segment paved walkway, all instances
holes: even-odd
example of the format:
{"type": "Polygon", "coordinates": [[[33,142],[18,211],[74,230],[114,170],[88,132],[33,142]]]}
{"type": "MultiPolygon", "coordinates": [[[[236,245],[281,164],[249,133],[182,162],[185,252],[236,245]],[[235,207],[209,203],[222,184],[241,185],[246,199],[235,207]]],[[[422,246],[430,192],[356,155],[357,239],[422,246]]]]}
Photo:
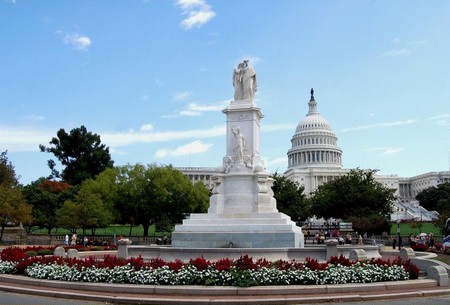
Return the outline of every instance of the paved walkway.
{"type": "Polygon", "coordinates": [[[246,304],[295,304],[359,302],[400,299],[420,299],[424,298],[449,295],[449,287],[438,287],[435,280],[423,279],[409,281],[362,284],[294,286],[274,286],[239,288],[235,287],[170,286],[140,285],[70,282],[66,282],[32,279],[24,276],[10,275],[0,275],[0,290],[9,292],[96,302],[105,302],[113,304],[217,304],[237,305],[246,304]]]}
{"type": "Polygon", "coordinates": [[[388,301],[399,300],[400,304],[404,300],[409,300],[404,304],[415,305],[414,300],[430,300],[444,296],[443,302],[450,301],[450,292],[449,287],[439,287],[435,280],[423,279],[409,281],[362,284],[329,285],[289,286],[264,286],[243,288],[235,287],[173,286],[151,285],[137,285],[93,283],[54,281],[33,279],[24,276],[0,274],[0,291],[73,300],[78,300],[86,302],[100,302],[114,304],[180,304],[215,304],[234,305],[295,304],[342,303],[371,304],[380,301],[388,301]]]}

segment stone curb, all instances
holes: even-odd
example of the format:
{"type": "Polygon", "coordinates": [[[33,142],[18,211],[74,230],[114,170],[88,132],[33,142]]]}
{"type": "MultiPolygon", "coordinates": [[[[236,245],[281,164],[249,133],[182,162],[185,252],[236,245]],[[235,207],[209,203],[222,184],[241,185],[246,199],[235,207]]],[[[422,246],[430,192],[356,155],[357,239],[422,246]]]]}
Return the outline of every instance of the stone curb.
{"type": "Polygon", "coordinates": [[[381,282],[366,284],[313,285],[260,286],[254,287],[236,287],[198,286],[183,285],[177,286],[151,285],[121,284],[75,282],[35,279],[24,276],[2,274],[0,277],[0,283],[9,283],[17,285],[63,289],[104,292],[127,293],[151,295],[151,294],[164,295],[192,295],[199,296],[204,295],[227,296],[286,295],[311,294],[319,294],[319,295],[336,293],[340,294],[358,292],[383,292],[387,293],[391,290],[423,290],[437,287],[437,281],[429,279],[422,279],[394,282],[381,282]]]}
{"type": "Polygon", "coordinates": [[[0,290],[4,291],[36,295],[89,301],[108,302],[114,304],[178,304],[214,304],[219,305],[266,304],[270,305],[340,302],[386,300],[402,298],[412,298],[448,295],[448,288],[439,288],[435,280],[425,279],[397,282],[389,282],[366,284],[360,284],[293,286],[270,286],[242,288],[238,287],[215,287],[181,286],[135,285],[95,283],[65,282],[32,279],[23,276],[5,275],[0,275],[0,290]]]}

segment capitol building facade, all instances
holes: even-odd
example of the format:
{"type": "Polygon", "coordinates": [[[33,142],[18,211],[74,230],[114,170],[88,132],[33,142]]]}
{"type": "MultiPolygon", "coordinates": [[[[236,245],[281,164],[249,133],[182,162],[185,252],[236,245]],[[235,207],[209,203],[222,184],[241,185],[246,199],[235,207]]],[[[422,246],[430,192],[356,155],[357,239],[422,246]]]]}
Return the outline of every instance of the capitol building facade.
{"type": "MultiPolygon", "coordinates": [[[[318,111],[318,105],[314,97],[314,92],[311,88],[311,96],[308,104],[309,110],[305,117],[299,122],[291,141],[291,148],[287,151],[288,161],[288,166],[284,176],[304,187],[305,194],[309,196],[322,184],[347,174],[350,170],[342,167],[342,151],[337,144],[337,138],[330,124],[318,111]]],[[[434,211],[428,211],[421,207],[414,197],[424,189],[450,181],[450,170],[441,172],[431,172],[408,178],[403,178],[396,175],[375,175],[375,179],[384,186],[395,190],[398,200],[394,203],[391,221],[406,220],[414,220],[429,221],[438,217],[438,213],[434,211]]],[[[195,167],[177,167],[181,171],[190,178],[193,183],[202,181],[208,188],[212,188],[213,178],[217,173],[217,168],[195,167]]]]}

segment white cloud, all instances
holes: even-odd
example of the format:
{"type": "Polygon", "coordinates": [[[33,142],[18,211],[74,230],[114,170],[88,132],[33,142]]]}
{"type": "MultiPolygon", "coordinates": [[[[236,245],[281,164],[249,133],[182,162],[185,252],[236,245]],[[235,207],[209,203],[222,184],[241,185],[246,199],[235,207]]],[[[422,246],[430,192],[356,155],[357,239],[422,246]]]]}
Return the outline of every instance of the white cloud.
{"type": "MultiPolygon", "coordinates": [[[[218,125],[210,128],[202,129],[197,129],[177,131],[161,131],[157,132],[150,130],[136,132],[130,129],[130,131],[118,133],[104,133],[96,132],[100,135],[102,143],[116,151],[120,147],[132,145],[136,144],[149,143],[168,142],[176,140],[201,139],[219,137],[225,136],[226,132],[225,125],[218,125]]],[[[39,145],[42,144],[46,145],[55,135],[55,131],[32,129],[19,129],[4,127],[0,126],[0,149],[12,152],[22,152],[39,151],[39,145]]]]}
{"type": "Polygon", "coordinates": [[[195,103],[192,103],[188,105],[188,109],[193,111],[208,112],[215,111],[219,111],[223,110],[226,106],[227,102],[221,102],[215,105],[199,105],[195,103]]]}
{"type": "Polygon", "coordinates": [[[197,111],[187,110],[183,110],[182,112],[181,110],[177,116],[201,116],[202,114],[201,112],[197,111]]]}
{"type": "Polygon", "coordinates": [[[355,127],[344,128],[341,132],[344,132],[362,130],[376,128],[385,128],[397,126],[406,125],[412,124],[417,122],[417,120],[411,119],[407,119],[409,120],[402,121],[386,122],[375,124],[366,125],[355,127]]]}
{"type": "Polygon", "coordinates": [[[205,112],[217,112],[222,110],[228,105],[229,101],[223,101],[216,103],[213,105],[201,105],[194,103],[190,103],[187,108],[187,109],[182,110],[177,113],[169,115],[165,115],[161,117],[166,118],[174,118],[184,116],[200,116],[205,112]]]}
{"type": "Polygon", "coordinates": [[[44,120],[44,117],[38,115],[32,114],[34,115],[29,115],[27,118],[28,120],[36,122],[36,121],[40,121],[44,120]]]}
{"type": "Polygon", "coordinates": [[[183,117],[188,117],[201,116],[202,114],[202,113],[198,111],[186,110],[182,110],[177,113],[170,115],[163,115],[162,118],[172,118],[183,117]]]}
{"type": "Polygon", "coordinates": [[[412,54],[415,52],[421,47],[426,44],[427,44],[427,41],[422,40],[412,41],[406,43],[402,43],[400,39],[399,38],[395,38],[392,42],[396,45],[401,45],[403,44],[403,47],[391,49],[380,54],[380,57],[388,57],[407,56],[412,54]]]}
{"type": "Polygon", "coordinates": [[[267,162],[266,163],[266,167],[269,168],[273,169],[273,171],[274,173],[277,169],[277,167],[281,167],[285,168],[287,166],[288,162],[288,161],[287,157],[281,157],[279,158],[275,158],[277,159],[270,160],[267,162]]]}
{"type": "Polygon", "coordinates": [[[431,117],[427,118],[427,120],[434,122],[435,125],[442,126],[448,126],[450,123],[450,119],[449,121],[450,115],[450,114],[440,114],[442,115],[438,115],[431,117]]]}
{"type": "Polygon", "coordinates": [[[450,114],[446,113],[444,114],[442,114],[427,118],[429,119],[427,120],[437,120],[441,119],[450,118],[450,114]]]}
{"type": "Polygon", "coordinates": [[[382,154],[385,155],[397,154],[398,153],[404,150],[402,149],[404,148],[396,147],[390,147],[383,150],[382,154]]]}
{"type": "Polygon", "coordinates": [[[153,125],[151,124],[144,124],[146,125],[142,125],[140,128],[141,131],[149,131],[153,129],[153,125]]]}
{"type": "Polygon", "coordinates": [[[208,22],[215,17],[216,13],[212,10],[211,6],[207,4],[205,0],[177,0],[176,5],[180,7],[182,11],[182,15],[187,17],[181,22],[181,26],[185,29],[190,29],[194,27],[200,27],[208,22]]]}
{"type": "Polygon", "coordinates": [[[377,148],[373,148],[365,150],[366,151],[377,151],[381,152],[381,155],[389,155],[396,154],[404,150],[400,147],[379,147],[377,148]]]}
{"type": "Polygon", "coordinates": [[[184,101],[191,97],[193,93],[194,92],[189,91],[185,91],[183,92],[178,92],[174,94],[173,99],[173,100],[178,101],[184,101]]]}
{"type": "Polygon", "coordinates": [[[382,53],[380,56],[383,57],[391,57],[404,56],[409,55],[413,53],[413,50],[411,49],[393,49],[382,53]]]}
{"type": "Polygon", "coordinates": [[[160,149],[156,151],[155,156],[157,158],[163,158],[169,156],[182,156],[186,155],[202,153],[208,151],[211,146],[212,148],[212,144],[206,144],[199,140],[197,140],[192,142],[185,145],[180,146],[174,149],[160,149]]]}
{"type": "Polygon", "coordinates": [[[121,156],[129,155],[129,152],[128,152],[121,150],[120,150],[116,148],[110,148],[109,150],[111,154],[118,155],[123,155],[121,156]]]}
{"type": "Polygon", "coordinates": [[[445,124],[449,122],[450,114],[441,114],[431,117],[427,118],[427,120],[434,121],[440,125],[444,123],[445,124]]]}
{"type": "Polygon", "coordinates": [[[63,39],[64,43],[73,46],[75,49],[80,50],[87,50],[87,49],[92,43],[90,38],[86,36],[78,34],[79,33],[69,33],[71,34],[66,34],[63,39]]]}
{"type": "Polygon", "coordinates": [[[39,145],[42,144],[46,145],[54,136],[54,132],[51,132],[40,130],[17,129],[1,127],[0,125],[0,146],[2,150],[7,150],[11,152],[22,152],[39,151],[39,145]]]}
{"type": "Polygon", "coordinates": [[[176,140],[207,138],[223,136],[226,134],[225,125],[221,125],[205,129],[198,129],[178,131],[146,132],[132,132],[132,131],[121,133],[108,133],[100,134],[103,143],[111,147],[119,147],[143,143],[147,143],[168,142],[176,140]]]}

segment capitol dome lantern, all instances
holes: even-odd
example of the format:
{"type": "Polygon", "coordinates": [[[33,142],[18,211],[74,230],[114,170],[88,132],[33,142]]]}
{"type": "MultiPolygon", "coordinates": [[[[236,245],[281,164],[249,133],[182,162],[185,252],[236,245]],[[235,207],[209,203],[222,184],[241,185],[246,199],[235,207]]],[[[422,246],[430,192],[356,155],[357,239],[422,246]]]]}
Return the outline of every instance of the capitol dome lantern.
{"type": "Polygon", "coordinates": [[[342,168],[342,150],[337,145],[337,138],[334,133],[329,122],[319,114],[314,96],[314,90],[311,88],[311,97],[308,104],[309,108],[308,114],[298,124],[294,135],[291,140],[292,147],[288,152],[288,169],[301,169],[322,167],[331,168],[342,168]]]}

